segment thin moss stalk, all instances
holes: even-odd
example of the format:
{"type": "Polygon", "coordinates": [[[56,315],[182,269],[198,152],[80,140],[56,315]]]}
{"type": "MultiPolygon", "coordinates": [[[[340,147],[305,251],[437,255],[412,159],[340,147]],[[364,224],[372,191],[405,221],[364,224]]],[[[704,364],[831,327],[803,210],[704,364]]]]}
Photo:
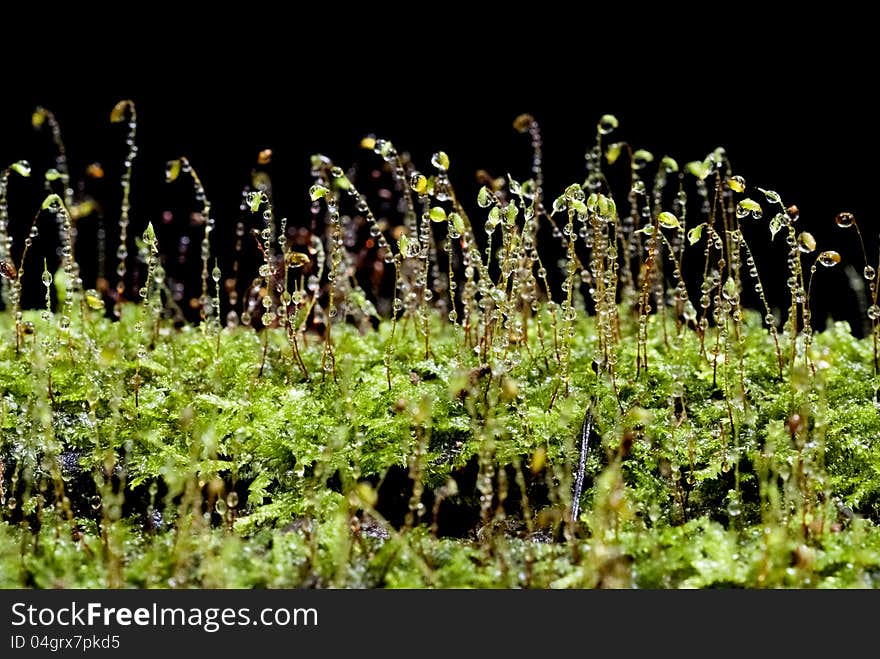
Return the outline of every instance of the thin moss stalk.
{"type": "Polygon", "coordinates": [[[136,136],[137,130],[137,114],[134,102],[130,100],[122,100],[115,105],[110,115],[110,123],[121,123],[127,121],[127,128],[125,141],[128,148],[127,154],[123,163],[123,173],[121,179],[122,197],[118,222],[119,230],[119,241],[116,254],[118,261],[116,272],[117,280],[115,295],[114,313],[118,319],[121,314],[122,302],[125,296],[128,252],[128,228],[130,221],[131,197],[131,179],[133,162],[137,154],[136,136]]]}

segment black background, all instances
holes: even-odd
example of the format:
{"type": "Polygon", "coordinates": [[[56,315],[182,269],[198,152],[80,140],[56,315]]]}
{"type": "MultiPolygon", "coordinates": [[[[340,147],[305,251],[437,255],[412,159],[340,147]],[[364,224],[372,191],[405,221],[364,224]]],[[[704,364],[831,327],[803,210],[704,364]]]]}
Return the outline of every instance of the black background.
{"type": "MultiPolygon", "coordinates": [[[[294,225],[308,222],[309,154],[322,151],[344,166],[362,156],[357,144],[368,132],[389,138],[427,171],[430,153],[441,148],[451,155],[451,179],[466,200],[474,200],[476,168],[528,178],[531,157],[527,139],[512,130],[511,121],[521,112],[531,112],[543,126],[547,197],[584,178],[583,152],[593,143],[597,118],[608,111],[621,120],[615,137],[684,163],[723,146],[759,201],[754,185],[774,189],[801,209],[800,228],[814,233],[820,249],[836,249],[860,273],[863,265],[855,234],[834,227],[833,216],[843,209],[856,214],[873,261],[877,258],[875,169],[878,140],[872,96],[875,78],[869,43],[853,33],[859,17],[820,17],[824,23],[809,30],[794,23],[770,24],[765,17],[732,7],[726,17],[691,23],[699,14],[645,16],[637,27],[625,7],[622,17],[569,15],[561,9],[532,7],[509,27],[499,17],[502,7],[456,14],[425,6],[405,28],[367,11],[344,30],[337,23],[347,12],[327,6],[307,15],[282,18],[243,10],[232,16],[235,25],[223,32],[204,23],[153,22],[172,10],[158,7],[155,15],[126,17],[118,31],[95,23],[73,29],[71,44],[42,40],[8,67],[0,113],[0,163],[26,157],[39,168],[47,163],[49,142],[30,128],[30,113],[39,103],[53,110],[60,121],[74,178],[92,161],[102,162],[112,183],[121,171],[123,131],[108,122],[110,109],[120,98],[134,99],[140,119],[133,191],[132,233],[138,233],[174,202],[164,182],[164,162],[186,154],[204,180],[220,228],[235,225],[241,189],[260,149],[271,147],[277,211],[294,225]]],[[[816,278],[814,306],[817,326],[829,315],[862,326],[861,302],[849,287],[843,266],[816,278]]],[[[785,249],[781,235],[771,247],[765,219],[746,229],[774,305],[784,305],[785,249]]],[[[12,223],[26,222],[32,210],[14,205],[12,223]]],[[[111,231],[117,214],[108,208],[107,219],[111,231]]]]}

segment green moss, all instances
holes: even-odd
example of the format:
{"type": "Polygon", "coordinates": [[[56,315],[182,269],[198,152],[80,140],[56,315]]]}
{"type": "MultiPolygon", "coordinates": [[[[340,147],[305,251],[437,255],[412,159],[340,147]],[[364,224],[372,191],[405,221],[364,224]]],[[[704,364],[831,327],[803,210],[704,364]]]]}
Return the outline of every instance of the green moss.
{"type": "MultiPolygon", "coordinates": [[[[4,520],[0,527],[3,585],[273,587],[313,584],[392,587],[591,586],[621,578],[639,587],[774,586],[859,586],[877,569],[880,508],[880,422],[866,381],[845,375],[866,370],[870,349],[839,325],[816,337],[816,346],[832,361],[818,369],[804,398],[815,411],[822,435],[799,449],[787,432],[789,391],[774,375],[765,332],[756,323],[747,323],[749,385],[748,410],[739,410],[735,434],[717,432],[728,420],[727,401],[712,394],[711,373],[694,332],[683,329],[672,350],[657,341],[650,344],[650,370],[636,378],[627,348],[621,351],[619,400],[591,371],[592,320],[578,320],[572,351],[572,389],[550,406],[553,378],[539,355],[524,359],[504,377],[517,382],[514,396],[479,373],[479,355],[458,349],[458,327],[435,325],[431,360],[402,344],[392,363],[392,386],[389,391],[382,356],[389,324],[364,334],[343,325],[336,330],[338,381],[318,375],[304,381],[278,331],[271,329],[267,365],[259,377],[260,339],[251,329],[223,330],[218,359],[200,334],[186,329],[167,333],[141,366],[138,406],[131,390],[134,317],[128,311],[118,323],[92,316],[71,337],[88,357],[69,361],[62,351],[52,365],[53,397],[49,403],[46,364],[23,357],[8,342],[0,353],[3,387],[4,520]],[[587,399],[596,390],[595,433],[601,440],[589,454],[581,527],[559,527],[577,457],[576,439],[587,399]],[[412,530],[387,522],[409,506],[413,476],[424,481],[425,497],[412,530]],[[481,523],[477,463],[491,467],[490,519],[481,523]],[[459,481],[433,520],[434,497],[453,478],[459,481]],[[411,471],[420,435],[430,435],[418,477],[411,471]],[[528,468],[539,449],[547,461],[535,474],[528,468]],[[68,509],[56,501],[56,484],[69,500],[68,509]],[[567,544],[551,542],[558,532],[571,537],[567,544]],[[738,498],[741,513],[732,514],[731,497],[738,498]],[[632,437],[631,448],[619,447],[623,435],[632,437]],[[526,507],[515,475],[526,485],[526,507]],[[427,531],[434,521],[442,537],[436,537],[427,531]],[[772,522],[770,538],[761,530],[772,522]]],[[[308,365],[317,366],[323,346],[314,340],[301,354],[308,365]]],[[[50,325],[34,316],[39,331],[54,332],[50,325]]],[[[38,349],[26,341],[24,355],[38,349]]],[[[0,332],[11,332],[7,317],[0,332]]]]}
{"type": "MultiPolygon", "coordinates": [[[[722,149],[687,165],[689,181],[670,157],[659,159],[650,195],[643,174],[655,159],[643,149],[631,153],[627,201],[615,202],[603,169],[621,160],[622,144],[602,144],[618,121],[602,117],[584,185],[572,184],[546,210],[541,194],[540,132],[532,116],[522,115],[515,126],[529,133],[535,154],[531,181],[495,180],[478,194],[483,232],[453,192],[446,153],[431,158],[436,174],[426,178],[389,141],[366,138],[399,194],[400,222],[374,216],[355,176],[316,154],[311,199],[327,230],[306,236],[308,253],[292,249],[284,219],[276,223],[267,173],[255,170],[242,212],[260,213],[258,274],[239,300],[239,240],[231,279],[215,264],[208,278],[214,223],[205,190],[186,158],[171,162],[169,182],[189,172],[204,222],[198,324],[184,322],[167,286],[159,240],[151,225],[137,243],[145,273],[136,288],[141,304],[126,302],[128,203],[120,217],[120,282],[113,296],[82,289],[72,250],[71,202],[52,194],[40,212],[57,215],[64,258],[55,278],[42,272],[49,307],[53,280],[60,307],[55,313],[19,309],[26,248],[15,267],[4,234],[0,236],[0,272],[9,309],[0,318],[0,425],[0,587],[407,587],[660,588],[873,586],[880,571],[880,461],[876,319],[870,337],[858,340],[844,323],[813,333],[809,297],[817,266],[835,267],[841,257],[828,249],[810,257],[816,240],[793,230],[798,210],[761,188],[766,208],[750,198],[722,149]],[[770,237],[781,231],[788,239],[787,323],[778,331],[750,249],[740,219],[758,220],[772,210],[770,237]],[[362,289],[350,248],[360,228],[368,228],[371,273],[393,278],[393,288],[362,289]],[[555,253],[538,255],[539,226],[552,224],[555,253]],[[750,286],[761,300],[762,314],[742,308],[740,296],[750,286]],[[700,208],[689,217],[686,191],[692,183],[700,208]],[[556,290],[547,271],[551,258],[562,283],[556,290]],[[686,274],[700,286],[692,302],[686,274]],[[675,202],[665,202],[675,179],[675,202]]],[[[130,148],[134,142],[135,105],[125,100],[113,116],[129,116],[130,148]]],[[[131,160],[122,181],[127,201],[131,160]]],[[[4,200],[0,233],[9,226],[4,200]]]]}

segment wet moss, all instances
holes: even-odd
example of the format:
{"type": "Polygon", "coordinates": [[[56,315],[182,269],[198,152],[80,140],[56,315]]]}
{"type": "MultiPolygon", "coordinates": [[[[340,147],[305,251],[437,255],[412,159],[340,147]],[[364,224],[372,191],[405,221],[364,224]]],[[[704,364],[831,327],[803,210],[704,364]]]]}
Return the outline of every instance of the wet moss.
{"type": "MultiPolygon", "coordinates": [[[[82,358],[53,363],[51,401],[45,367],[16,355],[14,344],[2,348],[3,508],[0,540],[3,586],[158,586],[283,587],[316,585],[449,587],[634,585],[640,587],[864,586],[880,568],[880,453],[876,444],[880,423],[870,383],[849,375],[870,369],[870,346],[839,324],[814,338],[824,361],[802,393],[776,379],[766,333],[750,317],[746,326],[748,401],[730,432],[728,401],[717,396],[695,331],[680,329],[674,351],[657,341],[649,345],[650,370],[635,377],[635,351],[622,342],[620,368],[627,381],[615,395],[592,370],[592,319],[578,320],[572,348],[572,390],[550,405],[552,376],[539,357],[524,359],[504,377],[516,381],[516,394],[507,398],[492,373],[480,373],[480,356],[457,349],[458,327],[435,326],[432,360],[402,347],[394,357],[390,391],[381,354],[389,325],[367,334],[343,325],[335,331],[339,379],[301,376],[278,329],[270,331],[267,364],[258,378],[261,350],[257,333],[245,328],[223,329],[219,357],[191,330],[167,332],[141,368],[138,406],[134,402],[126,347],[133,348],[134,309],[117,322],[95,316],[73,330],[74,339],[92,347],[82,358]],[[589,449],[580,519],[567,519],[580,418],[594,392],[595,444],[589,449]],[[807,438],[792,435],[791,396],[814,413],[807,438]],[[422,495],[412,503],[415,481],[422,495]]],[[[315,341],[301,351],[304,362],[317,367],[323,347],[315,341]]],[[[0,332],[11,332],[8,318],[2,319],[0,332]]]]}

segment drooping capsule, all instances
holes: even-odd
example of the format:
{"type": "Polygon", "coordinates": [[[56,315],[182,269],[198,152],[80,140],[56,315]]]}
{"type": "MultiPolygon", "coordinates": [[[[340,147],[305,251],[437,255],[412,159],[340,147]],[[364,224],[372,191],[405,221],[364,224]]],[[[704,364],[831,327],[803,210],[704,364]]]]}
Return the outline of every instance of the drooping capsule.
{"type": "Polygon", "coordinates": [[[839,227],[844,228],[848,228],[853,226],[855,222],[855,218],[853,214],[849,212],[839,212],[835,217],[835,222],[839,227]]]}
{"type": "Polygon", "coordinates": [[[93,310],[99,310],[104,308],[104,303],[100,294],[94,289],[89,289],[84,292],[84,299],[88,307],[93,310]]]}
{"type": "Polygon", "coordinates": [[[744,192],[746,188],[746,184],[745,179],[741,176],[736,175],[730,177],[727,181],[729,189],[735,192],[739,193],[744,192]]]}
{"type": "Polygon", "coordinates": [[[841,258],[838,252],[831,250],[820,253],[817,259],[818,263],[826,267],[832,267],[836,265],[840,262],[841,258]]]}
{"type": "Polygon", "coordinates": [[[433,166],[439,170],[444,171],[448,170],[450,165],[450,161],[448,155],[443,151],[438,151],[433,154],[431,158],[431,162],[433,166]]]}
{"type": "Polygon", "coordinates": [[[812,253],[816,248],[816,240],[811,233],[804,231],[799,234],[797,240],[799,250],[803,253],[812,253]]]}
{"type": "Polygon", "coordinates": [[[597,125],[598,132],[602,135],[607,135],[617,128],[619,124],[618,120],[614,115],[608,114],[604,114],[600,119],[597,125]]]}
{"type": "Polygon", "coordinates": [[[514,129],[521,133],[526,133],[535,122],[535,120],[533,116],[529,114],[521,114],[515,118],[513,125],[514,129]]]}

